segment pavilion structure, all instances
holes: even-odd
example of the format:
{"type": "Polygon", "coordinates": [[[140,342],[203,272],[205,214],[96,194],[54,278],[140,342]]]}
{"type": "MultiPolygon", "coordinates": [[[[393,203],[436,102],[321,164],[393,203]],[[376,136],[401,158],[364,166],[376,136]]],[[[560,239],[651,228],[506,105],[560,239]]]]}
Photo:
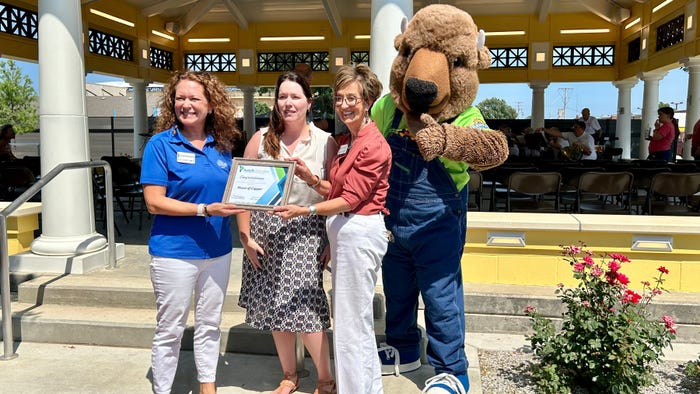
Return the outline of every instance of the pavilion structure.
{"type": "MultiPolygon", "coordinates": [[[[351,62],[367,62],[388,88],[390,66],[395,54],[393,39],[399,33],[401,21],[431,2],[406,0],[301,0],[293,2],[261,0],[0,0],[0,48],[1,56],[39,63],[39,102],[42,173],[46,173],[60,163],[89,161],[88,133],[85,94],[85,74],[90,72],[122,77],[134,87],[134,156],[139,157],[143,135],[148,132],[146,94],[148,83],[166,81],[173,71],[186,69],[211,71],[227,85],[239,87],[244,93],[244,131],[254,133],[254,94],[259,86],[273,86],[279,73],[292,69],[296,63],[306,63],[312,66],[314,86],[331,85],[338,67],[351,62]]],[[[485,31],[492,58],[492,67],[479,73],[482,83],[528,83],[532,90],[532,127],[544,126],[545,91],[552,82],[610,81],[618,90],[616,145],[623,148],[623,158],[631,158],[631,88],[641,82],[644,86],[642,129],[651,128],[656,118],[659,99],[659,83],[670,69],[685,67],[689,73],[688,86],[676,87],[687,90],[686,131],[700,118],[700,102],[694,98],[700,94],[700,41],[697,36],[698,1],[694,0],[443,0],[469,12],[479,27],[485,31]]],[[[64,173],[42,191],[43,233],[30,246],[34,255],[66,260],[66,256],[101,253],[107,243],[95,230],[90,172],[86,170],[64,173]]],[[[642,139],[637,157],[646,157],[648,143],[642,139]]],[[[685,144],[682,156],[690,158],[690,146],[685,144]]]]}

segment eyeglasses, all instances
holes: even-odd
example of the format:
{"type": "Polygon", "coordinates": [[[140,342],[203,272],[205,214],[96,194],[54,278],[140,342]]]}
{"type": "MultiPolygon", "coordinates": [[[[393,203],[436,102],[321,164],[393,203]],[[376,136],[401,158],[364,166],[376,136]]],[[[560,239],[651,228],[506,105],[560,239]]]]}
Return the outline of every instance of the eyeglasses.
{"type": "Polygon", "coordinates": [[[347,97],[339,96],[335,96],[334,98],[334,102],[336,106],[341,106],[344,101],[348,106],[354,106],[358,104],[361,100],[361,99],[355,96],[345,96],[347,97]]]}

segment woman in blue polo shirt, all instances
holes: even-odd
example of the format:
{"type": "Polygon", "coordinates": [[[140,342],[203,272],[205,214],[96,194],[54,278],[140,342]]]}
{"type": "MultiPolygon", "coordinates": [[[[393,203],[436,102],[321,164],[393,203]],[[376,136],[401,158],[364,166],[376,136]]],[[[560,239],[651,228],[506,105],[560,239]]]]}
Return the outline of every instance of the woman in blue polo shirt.
{"type": "Polygon", "coordinates": [[[187,71],[173,76],[164,89],[159,115],[154,128],[156,134],[148,141],[142,160],[141,181],[148,210],[155,215],[149,241],[150,266],[157,307],[157,324],[152,346],[153,389],[155,393],[170,393],[177,366],[181,340],[185,329],[193,293],[195,310],[194,354],[201,394],[216,393],[215,381],[220,345],[220,326],[223,303],[229,278],[232,244],[229,216],[243,212],[234,205],[221,203],[232,160],[232,151],[243,137],[235,125],[235,109],[228,96],[224,85],[209,73],[187,71]]]}

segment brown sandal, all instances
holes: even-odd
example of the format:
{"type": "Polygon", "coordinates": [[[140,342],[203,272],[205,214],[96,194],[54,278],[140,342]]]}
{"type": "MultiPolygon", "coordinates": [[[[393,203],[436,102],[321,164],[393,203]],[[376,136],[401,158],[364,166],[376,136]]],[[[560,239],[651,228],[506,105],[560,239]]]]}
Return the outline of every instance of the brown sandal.
{"type": "Polygon", "coordinates": [[[320,381],[317,383],[317,387],[314,392],[314,394],[337,394],[337,389],[335,380],[331,379],[332,380],[324,381],[320,381]]]}
{"type": "Polygon", "coordinates": [[[285,389],[290,389],[289,393],[295,392],[298,388],[298,376],[295,374],[291,374],[289,375],[285,374],[279,385],[277,389],[276,389],[270,394],[278,394],[285,389]]]}

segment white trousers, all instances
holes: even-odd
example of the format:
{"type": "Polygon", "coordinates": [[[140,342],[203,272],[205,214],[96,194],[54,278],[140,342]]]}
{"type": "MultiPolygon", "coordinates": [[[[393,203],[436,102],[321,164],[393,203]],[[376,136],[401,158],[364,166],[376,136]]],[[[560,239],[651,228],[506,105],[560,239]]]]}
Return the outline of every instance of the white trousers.
{"type": "Polygon", "coordinates": [[[383,257],[387,249],[387,238],[383,215],[336,215],[328,218],[326,224],[331,248],[333,299],[333,332],[335,371],[338,390],[338,394],[383,394],[380,363],[378,356],[374,329],[373,302],[378,275],[383,257]]]}
{"type": "Polygon", "coordinates": [[[163,393],[170,393],[176,372],[182,337],[186,326],[193,292],[195,309],[195,329],[193,341],[195,362],[198,375],[198,381],[202,383],[215,382],[217,366],[220,350],[220,327],[223,304],[229,279],[231,257],[230,253],[220,257],[209,259],[177,259],[152,256],[150,265],[151,279],[153,284],[157,308],[157,325],[153,340],[151,357],[153,381],[153,391],[158,394],[163,393]]]}

